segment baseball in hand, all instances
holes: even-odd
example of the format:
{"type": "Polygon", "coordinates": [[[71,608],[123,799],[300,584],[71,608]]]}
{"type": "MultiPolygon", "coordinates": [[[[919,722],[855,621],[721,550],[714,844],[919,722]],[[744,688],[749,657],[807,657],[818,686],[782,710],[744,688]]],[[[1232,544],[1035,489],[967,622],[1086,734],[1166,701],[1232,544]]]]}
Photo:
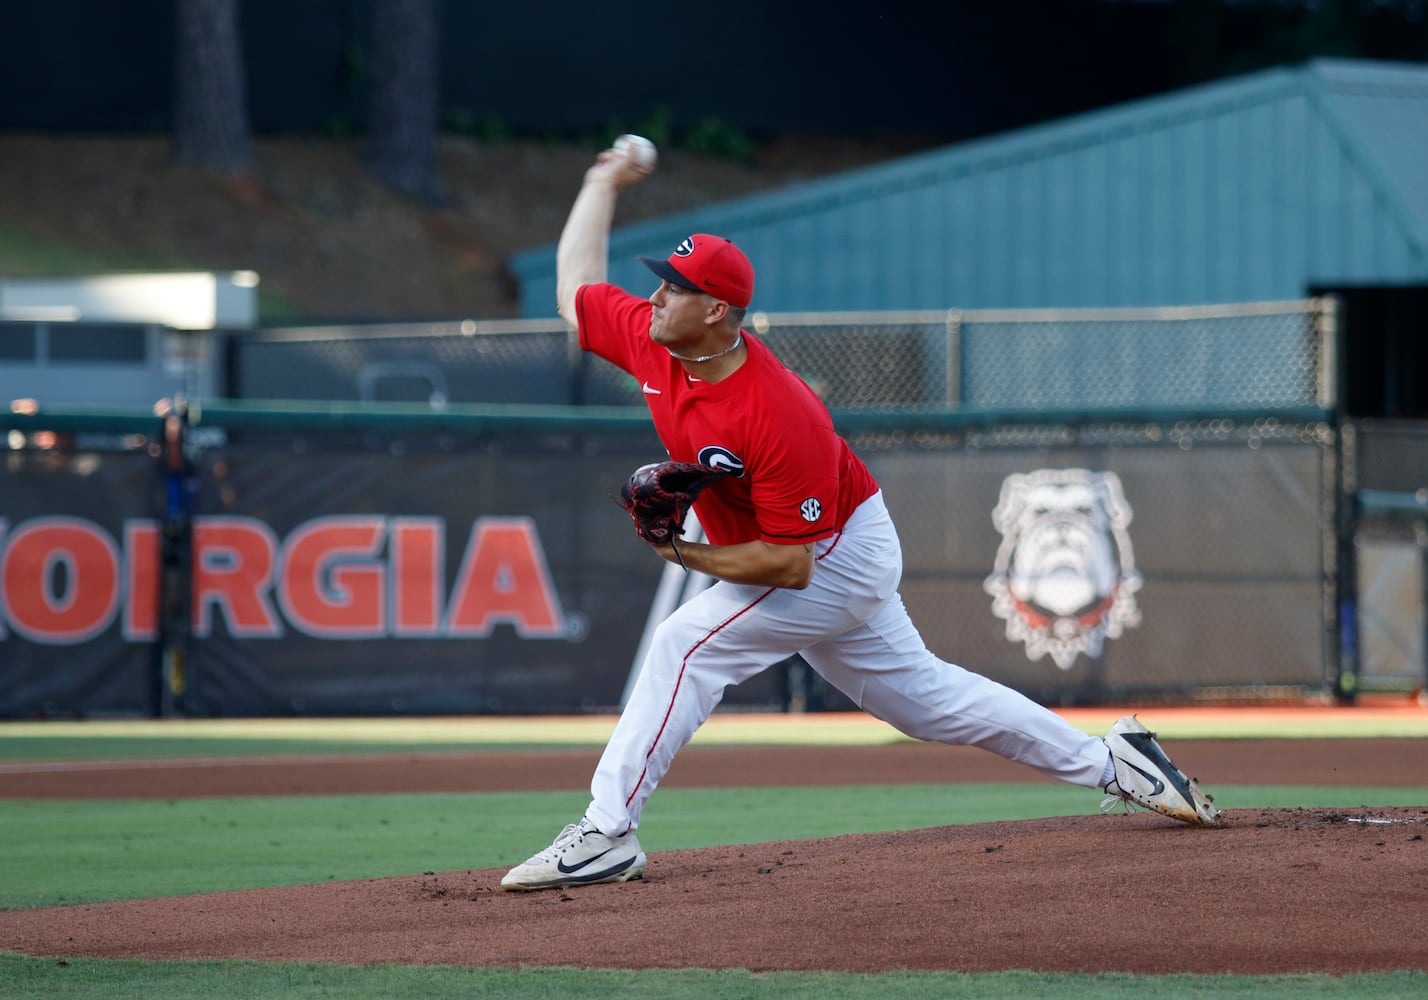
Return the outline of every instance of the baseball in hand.
{"type": "Polygon", "coordinates": [[[648,139],[635,134],[625,134],[618,137],[612,147],[626,157],[629,162],[644,173],[652,173],[657,162],[657,153],[655,145],[648,139]]]}

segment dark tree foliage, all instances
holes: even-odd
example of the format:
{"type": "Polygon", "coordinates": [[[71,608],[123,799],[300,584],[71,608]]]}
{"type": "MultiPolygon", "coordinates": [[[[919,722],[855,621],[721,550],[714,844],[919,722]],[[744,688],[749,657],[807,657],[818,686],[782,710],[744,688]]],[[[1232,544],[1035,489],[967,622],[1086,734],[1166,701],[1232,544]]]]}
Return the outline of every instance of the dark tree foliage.
{"type": "Polygon", "coordinates": [[[439,195],[436,165],[438,122],[438,16],[436,0],[374,0],[368,162],[375,175],[390,189],[421,200],[435,200],[439,195]]]}
{"type": "Polygon", "coordinates": [[[252,170],[252,149],[238,13],[239,0],[184,0],[176,5],[177,32],[174,152],[178,162],[227,175],[247,176],[252,170]]]}

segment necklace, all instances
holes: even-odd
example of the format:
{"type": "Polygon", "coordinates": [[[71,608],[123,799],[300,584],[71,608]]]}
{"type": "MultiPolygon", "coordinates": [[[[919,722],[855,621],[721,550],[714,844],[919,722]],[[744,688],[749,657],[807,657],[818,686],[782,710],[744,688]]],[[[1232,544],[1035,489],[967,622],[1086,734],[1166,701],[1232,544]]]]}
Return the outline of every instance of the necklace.
{"type": "Polygon", "coordinates": [[[729,347],[715,353],[698,357],[686,357],[667,349],[670,356],[677,360],[688,363],[702,363],[722,357],[736,350],[742,344],[742,335],[741,330],[735,340],[729,347]]]}

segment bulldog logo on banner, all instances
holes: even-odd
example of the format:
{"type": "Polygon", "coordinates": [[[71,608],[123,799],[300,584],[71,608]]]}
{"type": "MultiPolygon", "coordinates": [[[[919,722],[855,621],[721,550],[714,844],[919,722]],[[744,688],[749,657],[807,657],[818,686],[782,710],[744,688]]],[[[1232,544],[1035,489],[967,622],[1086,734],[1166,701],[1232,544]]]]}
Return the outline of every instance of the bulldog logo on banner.
{"type": "Polygon", "coordinates": [[[1036,660],[1047,654],[1062,671],[1070,670],[1078,655],[1099,656],[1107,638],[1118,638],[1124,629],[1141,623],[1135,595],[1143,580],[1135,568],[1132,545],[1127,529],[1133,516],[1118,477],[1113,472],[1093,472],[1083,469],[1053,469],[1010,475],[1004,480],[992,520],[1002,536],[993,571],[983,586],[993,598],[993,613],[1006,621],[1006,636],[1013,642],[1024,642],[1028,659],[1036,660]]]}

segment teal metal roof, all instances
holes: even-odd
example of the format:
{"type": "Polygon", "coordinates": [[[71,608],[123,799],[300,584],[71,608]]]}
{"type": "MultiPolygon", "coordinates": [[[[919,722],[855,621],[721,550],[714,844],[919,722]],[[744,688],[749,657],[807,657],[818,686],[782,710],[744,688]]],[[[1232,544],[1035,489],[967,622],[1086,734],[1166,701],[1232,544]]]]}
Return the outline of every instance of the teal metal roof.
{"type": "Polygon", "coordinates": [[[1428,65],[1325,61],[1311,65],[1310,85],[1320,88],[1326,117],[1333,117],[1351,149],[1363,157],[1362,169],[1373,177],[1377,188],[1402,211],[1420,249],[1428,243],[1428,65]]]}
{"type": "MultiPolygon", "coordinates": [[[[1418,283],[1428,279],[1428,65],[1324,60],[1271,70],[920,154],[808,183],[616,229],[611,238],[611,280],[638,293],[653,289],[653,279],[633,257],[665,252],[693,231],[715,232],[733,238],[752,257],[758,276],[753,308],[772,312],[850,310],[1147,306],[1298,298],[1316,283],[1418,283]]],[[[526,316],[554,314],[554,246],[513,257],[526,316]]]]}

